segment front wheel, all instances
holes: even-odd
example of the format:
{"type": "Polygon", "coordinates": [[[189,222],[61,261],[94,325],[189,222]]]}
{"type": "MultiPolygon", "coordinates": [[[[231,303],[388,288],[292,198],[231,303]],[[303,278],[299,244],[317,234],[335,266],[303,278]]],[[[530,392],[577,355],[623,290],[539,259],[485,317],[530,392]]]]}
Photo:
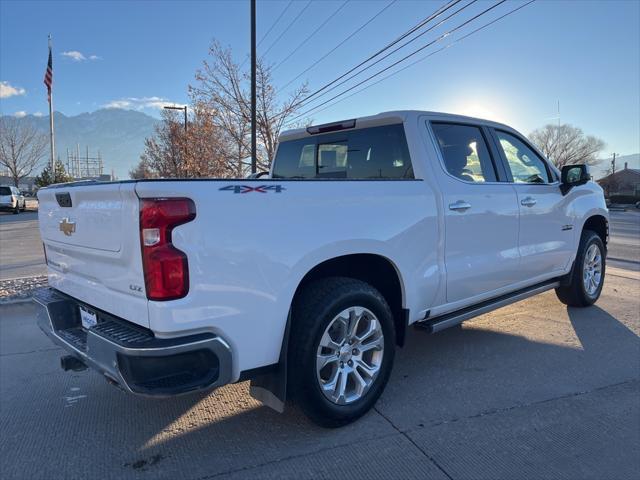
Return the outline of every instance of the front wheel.
{"type": "Polygon", "coordinates": [[[387,383],[393,364],[395,344],[395,331],[391,311],[383,296],[374,288],[365,282],[349,278],[334,277],[318,280],[305,287],[294,303],[288,362],[290,375],[289,384],[292,396],[306,414],[316,423],[325,427],[338,427],[356,420],[373,407],[387,383]]]}
{"type": "Polygon", "coordinates": [[[582,235],[573,270],[568,285],[556,288],[557,297],[566,305],[577,307],[585,307],[594,304],[600,296],[604,283],[606,263],[606,251],[602,239],[593,231],[585,230],[582,235]]]}

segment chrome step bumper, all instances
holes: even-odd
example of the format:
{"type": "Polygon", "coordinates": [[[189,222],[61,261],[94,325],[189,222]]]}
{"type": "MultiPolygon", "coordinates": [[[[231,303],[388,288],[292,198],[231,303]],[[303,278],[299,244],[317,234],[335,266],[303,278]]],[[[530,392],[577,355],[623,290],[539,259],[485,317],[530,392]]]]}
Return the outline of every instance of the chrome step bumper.
{"type": "Polygon", "coordinates": [[[98,310],[52,288],[44,288],[36,291],[32,297],[42,308],[38,309],[38,325],[53,341],[86,365],[102,373],[109,380],[131,393],[152,396],[170,396],[205,389],[219,387],[231,381],[232,354],[229,345],[221,338],[210,333],[202,333],[179,338],[157,339],[151,331],[98,310]],[[98,323],[89,329],[82,328],[79,310],[80,304],[96,312],[98,323]]]}

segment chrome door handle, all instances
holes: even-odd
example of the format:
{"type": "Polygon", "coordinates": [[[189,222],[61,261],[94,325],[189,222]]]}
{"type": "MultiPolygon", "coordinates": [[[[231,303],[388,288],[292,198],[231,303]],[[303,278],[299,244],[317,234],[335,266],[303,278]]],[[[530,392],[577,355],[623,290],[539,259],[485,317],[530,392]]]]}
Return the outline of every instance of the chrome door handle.
{"type": "Polygon", "coordinates": [[[537,202],[534,198],[530,197],[527,197],[522,200],[521,201],[521,205],[525,206],[530,207],[534,206],[537,202]]]}
{"type": "Polygon", "coordinates": [[[463,212],[471,208],[471,204],[465,201],[460,200],[454,203],[450,204],[449,205],[449,209],[455,211],[463,212]]]}

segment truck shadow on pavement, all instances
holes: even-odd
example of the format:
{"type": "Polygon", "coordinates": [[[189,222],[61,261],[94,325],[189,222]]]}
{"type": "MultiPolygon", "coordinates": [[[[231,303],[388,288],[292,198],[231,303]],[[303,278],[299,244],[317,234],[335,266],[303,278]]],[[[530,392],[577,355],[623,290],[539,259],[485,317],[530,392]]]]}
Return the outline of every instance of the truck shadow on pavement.
{"type": "MultiPolygon", "coordinates": [[[[7,353],[15,343],[17,350],[27,349],[10,339],[6,325],[3,330],[2,372],[3,376],[2,399],[5,406],[18,396],[31,399],[13,408],[11,418],[3,414],[2,469],[8,474],[19,472],[23,477],[58,478],[92,477],[109,471],[109,477],[146,476],[173,478],[194,478],[229,473],[252,475],[266,476],[276,464],[289,476],[340,476],[341,462],[321,461],[324,456],[357,459],[359,476],[380,476],[379,462],[401,466],[415,461],[416,446],[427,451],[438,448],[430,443],[434,437],[443,446],[452,427],[474,419],[586,393],[638,379],[639,337],[623,323],[637,323],[637,318],[617,319],[597,306],[581,310],[559,307],[538,316],[541,300],[534,299],[509,310],[486,315],[457,328],[434,335],[410,330],[405,348],[398,350],[392,380],[373,411],[357,422],[342,429],[326,430],[311,424],[298,409],[290,406],[282,416],[263,406],[248,395],[248,382],[226,386],[216,391],[164,400],[137,398],[118,391],[93,372],[63,373],[55,365],[61,350],[48,348],[37,355],[36,366],[23,364],[27,355],[7,353]],[[32,462],[55,441],[60,454],[47,456],[46,464],[32,462]],[[311,470],[286,470],[286,464],[306,463],[311,470]]],[[[436,467],[424,457],[424,476],[436,467]]],[[[19,337],[37,326],[22,324],[19,337]]],[[[638,422],[636,408],[630,421],[638,422]]],[[[639,451],[632,443],[629,452],[639,451]]]]}
{"type": "MultiPolygon", "coordinates": [[[[189,411],[180,412],[168,407],[172,421],[167,425],[156,416],[157,433],[138,450],[144,459],[161,456],[179,464],[200,458],[207,457],[207,472],[229,472],[255,465],[260,466],[354,443],[354,439],[371,442],[402,432],[412,432],[467,418],[490,414],[584,393],[637,378],[638,372],[632,360],[640,358],[640,341],[637,335],[600,307],[585,309],[567,309],[563,319],[538,323],[533,318],[525,335],[508,334],[485,328],[483,322],[477,327],[473,324],[432,336],[413,331],[404,349],[399,350],[393,374],[387,389],[373,412],[355,424],[339,430],[325,430],[312,425],[297,409],[289,407],[283,416],[253,402],[246,392],[246,383],[241,389],[245,393],[239,397],[238,386],[231,386],[207,396],[199,396],[189,411]],[[546,328],[545,335],[534,333],[546,328]]],[[[339,467],[322,474],[339,474],[339,467]]]]}

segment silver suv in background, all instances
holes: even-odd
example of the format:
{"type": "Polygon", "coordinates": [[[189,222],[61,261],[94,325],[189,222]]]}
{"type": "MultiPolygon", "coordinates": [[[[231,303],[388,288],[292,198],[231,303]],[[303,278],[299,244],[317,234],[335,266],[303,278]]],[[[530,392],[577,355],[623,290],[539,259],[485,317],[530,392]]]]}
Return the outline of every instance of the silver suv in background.
{"type": "Polygon", "coordinates": [[[25,198],[17,188],[13,186],[0,186],[0,210],[8,211],[12,211],[15,215],[25,210],[26,206],[25,198]]]}

